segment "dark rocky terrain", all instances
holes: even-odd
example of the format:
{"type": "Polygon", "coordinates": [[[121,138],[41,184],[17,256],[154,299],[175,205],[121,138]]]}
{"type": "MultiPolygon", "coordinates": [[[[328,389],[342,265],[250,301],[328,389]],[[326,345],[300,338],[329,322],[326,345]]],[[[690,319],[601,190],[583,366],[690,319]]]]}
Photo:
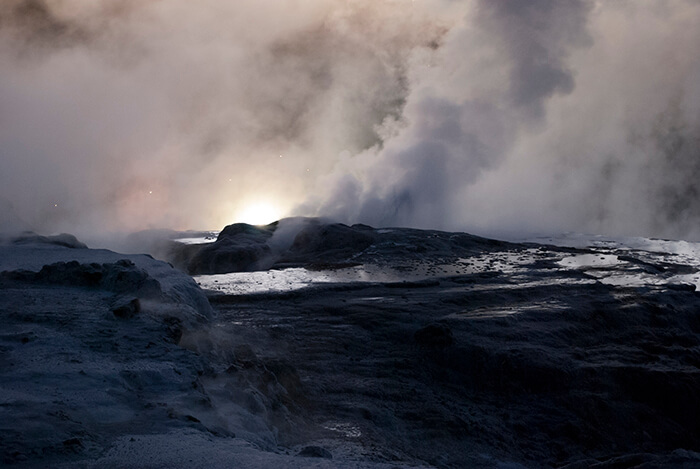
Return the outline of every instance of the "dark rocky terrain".
{"type": "Polygon", "coordinates": [[[695,291],[699,263],[694,245],[658,241],[665,251],[600,242],[584,247],[507,243],[459,233],[327,224],[316,220],[283,221],[264,228],[232,224],[209,245],[184,245],[171,240],[167,252],[189,265],[191,271],[213,273],[194,277],[206,289],[213,315],[190,279],[163,263],[144,256],[128,256],[64,245],[41,239],[3,246],[0,278],[2,417],[0,444],[5,464],[70,467],[537,467],[600,468],[700,467],[700,298],[695,291]]]}
{"type": "MultiPolygon", "coordinates": [[[[579,460],[614,461],[618,456],[642,453],[633,460],[649,461],[680,448],[698,450],[699,430],[700,354],[698,300],[693,292],[653,289],[623,289],[602,285],[520,286],[496,274],[443,278],[437,283],[330,285],[288,294],[212,297],[221,325],[228,328],[244,358],[236,359],[227,373],[248,376],[271,366],[282,371],[291,407],[314,438],[343,438],[343,431],[327,430],[334,424],[357,432],[344,437],[376,449],[386,457],[406,454],[439,467],[468,467],[478,463],[480,453],[530,466],[559,466],[579,460]]],[[[292,440],[301,425],[282,426],[292,440]]]]}
{"type": "Polygon", "coordinates": [[[700,413],[700,300],[693,285],[670,280],[697,270],[662,254],[653,260],[649,253],[608,249],[571,249],[498,242],[462,234],[409,230],[374,230],[367,227],[315,226],[302,230],[278,263],[296,265],[303,260],[308,268],[347,267],[349,262],[379,264],[396,276],[396,281],[315,284],[307,288],[274,293],[214,294],[210,297],[221,324],[245,358],[236,358],[226,372],[248,383],[265,370],[279,370],[286,393],[269,399],[271,409],[278,398],[289,413],[269,415],[289,443],[317,439],[331,449],[345,440],[382,459],[405,458],[440,467],[487,466],[509,461],[532,467],[611,467],[700,466],[700,413]],[[604,284],[598,277],[619,274],[653,276],[659,281],[636,286],[604,284]],[[613,256],[616,262],[608,266],[563,268],[562,259],[613,256]]]}

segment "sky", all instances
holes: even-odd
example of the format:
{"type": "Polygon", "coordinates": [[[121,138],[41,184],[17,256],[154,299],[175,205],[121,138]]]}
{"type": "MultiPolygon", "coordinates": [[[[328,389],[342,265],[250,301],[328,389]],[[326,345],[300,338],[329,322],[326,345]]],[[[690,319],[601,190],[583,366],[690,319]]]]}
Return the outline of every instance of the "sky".
{"type": "Polygon", "coordinates": [[[490,235],[576,232],[700,239],[700,2],[695,0],[197,0],[3,0],[0,4],[0,230],[28,229],[44,233],[64,231],[80,234],[161,228],[214,230],[237,221],[264,223],[285,216],[325,216],[341,222],[467,231],[490,235]]]}

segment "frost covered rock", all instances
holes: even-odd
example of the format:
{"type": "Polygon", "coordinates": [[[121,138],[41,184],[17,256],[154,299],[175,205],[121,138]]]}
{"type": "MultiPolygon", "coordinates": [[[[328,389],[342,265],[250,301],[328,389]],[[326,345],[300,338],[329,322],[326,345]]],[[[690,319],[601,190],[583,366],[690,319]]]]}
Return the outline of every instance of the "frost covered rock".
{"type": "Polygon", "coordinates": [[[46,244],[78,249],[86,249],[88,246],[81,242],[73,235],[65,233],[49,236],[42,236],[30,231],[27,231],[17,236],[12,236],[5,239],[6,244],[7,242],[17,245],[30,244],[46,244]]]}
{"type": "Polygon", "coordinates": [[[207,406],[207,397],[198,382],[199,374],[204,367],[199,357],[178,344],[186,331],[205,327],[212,315],[211,308],[203,293],[191,278],[167,264],[144,255],[124,255],[104,250],[80,249],[76,243],[51,243],[39,237],[0,245],[0,436],[0,464],[17,464],[30,467],[64,467],[72,461],[84,461],[99,458],[124,434],[165,433],[185,428],[201,431],[202,423],[211,412],[207,406]]]}
{"type": "Polygon", "coordinates": [[[34,272],[27,270],[7,271],[0,273],[3,278],[19,281],[46,284],[98,288],[117,293],[133,293],[145,298],[159,299],[163,294],[159,282],[144,270],[136,267],[134,263],[127,259],[121,259],[116,262],[100,264],[96,263],[82,264],[76,261],[59,262],[43,266],[39,272],[34,272]]]}
{"type": "Polygon", "coordinates": [[[124,297],[115,299],[112,305],[112,313],[117,317],[125,319],[129,319],[139,313],[141,309],[140,300],[137,298],[122,298],[124,297]]]}
{"type": "Polygon", "coordinates": [[[126,255],[100,249],[78,249],[40,239],[35,242],[27,239],[19,244],[0,244],[0,280],[39,284],[96,289],[118,295],[128,294],[143,300],[141,306],[147,312],[162,317],[175,316],[186,325],[199,323],[211,317],[212,310],[205,295],[191,277],[175,269],[170,265],[146,255],[126,255]]]}

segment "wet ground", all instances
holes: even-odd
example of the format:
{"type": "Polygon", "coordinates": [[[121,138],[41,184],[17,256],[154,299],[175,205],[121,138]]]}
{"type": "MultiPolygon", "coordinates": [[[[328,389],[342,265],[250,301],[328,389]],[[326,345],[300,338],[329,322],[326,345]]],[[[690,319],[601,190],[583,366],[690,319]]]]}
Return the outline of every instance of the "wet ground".
{"type": "MultiPolygon", "coordinates": [[[[217,326],[233,354],[218,362],[219,374],[234,378],[251,402],[279,432],[279,442],[293,451],[308,444],[323,448],[337,457],[447,467],[495,467],[505,463],[533,467],[590,467],[636,467],[640,464],[699,464],[700,406],[695,397],[700,388],[700,299],[689,281],[698,269],[687,258],[608,245],[577,250],[528,245],[507,245],[504,249],[458,259],[416,258],[403,262],[400,258],[382,257],[382,263],[319,271],[300,268],[195,277],[202,286],[210,289],[210,300],[218,314],[217,326]],[[264,376],[275,376],[273,388],[264,376]]],[[[220,351],[214,343],[209,350],[214,364],[220,351]]]]}
{"type": "Polygon", "coordinates": [[[3,464],[24,467],[241,467],[262,468],[529,467],[700,468],[700,296],[695,292],[700,268],[699,244],[643,239],[568,238],[546,240],[547,244],[497,242],[460,233],[315,225],[282,251],[274,246],[274,233],[235,228],[245,238],[224,242],[220,252],[212,248],[197,266],[259,266],[255,253],[275,256],[268,270],[196,276],[216,314],[189,276],[147,256],[130,256],[66,245],[64,238],[1,246],[0,299],[0,448],[3,464]]]}

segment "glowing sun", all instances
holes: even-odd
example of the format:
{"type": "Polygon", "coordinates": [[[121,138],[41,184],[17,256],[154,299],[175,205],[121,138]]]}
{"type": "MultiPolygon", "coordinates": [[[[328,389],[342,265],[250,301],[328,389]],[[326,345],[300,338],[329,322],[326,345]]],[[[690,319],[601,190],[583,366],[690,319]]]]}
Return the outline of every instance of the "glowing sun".
{"type": "Polygon", "coordinates": [[[266,202],[258,202],[246,206],[239,210],[235,217],[235,222],[241,222],[253,225],[265,225],[277,220],[281,217],[281,211],[275,206],[266,202]]]}

